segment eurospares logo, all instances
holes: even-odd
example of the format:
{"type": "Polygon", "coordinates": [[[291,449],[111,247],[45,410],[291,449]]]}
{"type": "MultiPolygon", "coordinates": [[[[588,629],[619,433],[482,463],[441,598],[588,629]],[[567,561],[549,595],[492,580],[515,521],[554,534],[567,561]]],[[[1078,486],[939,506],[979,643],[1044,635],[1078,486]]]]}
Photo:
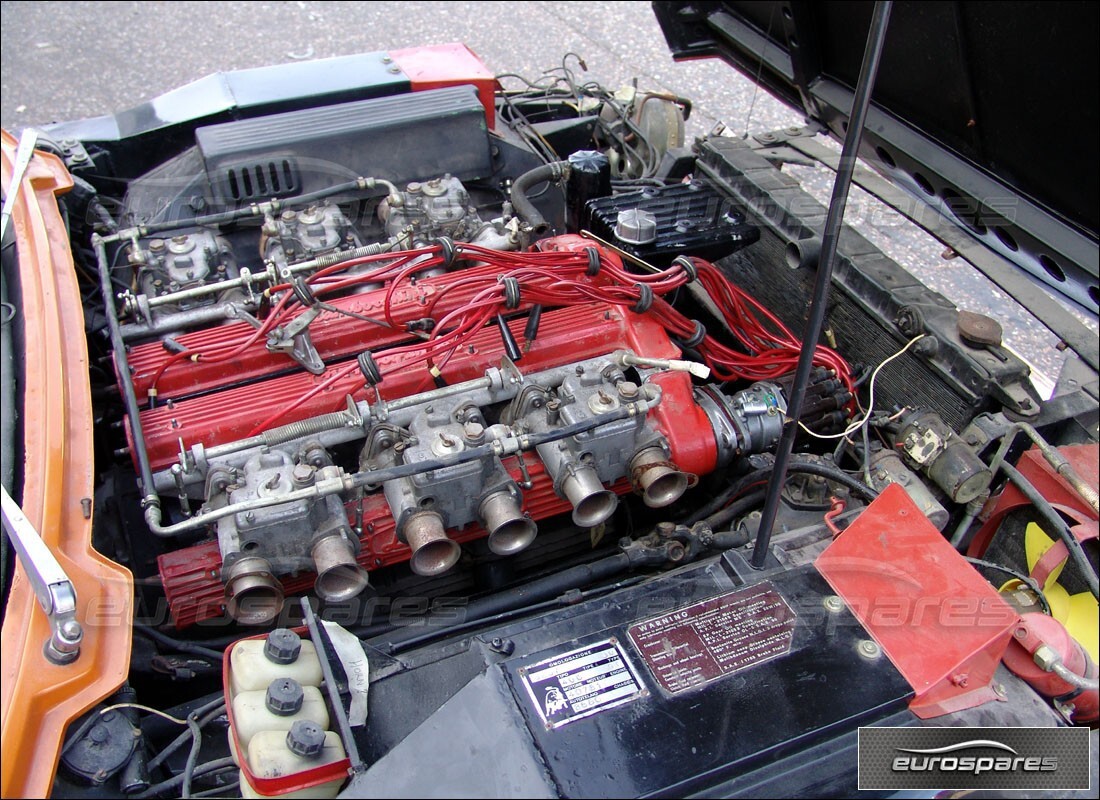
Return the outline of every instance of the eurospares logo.
{"type": "Polygon", "coordinates": [[[1091,789],[1089,775],[1089,730],[1080,728],[859,728],[859,789],[997,789],[1010,790],[1033,789],[1058,790],[1091,789]]]}
{"type": "Polygon", "coordinates": [[[895,757],[892,767],[893,772],[920,772],[933,771],[970,773],[976,775],[986,772],[1012,773],[1016,771],[1032,772],[1057,770],[1058,757],[1021,756],[1015,749],[995,740],[981,740],[970,740],[945,747],[930,749],[914,749],[896,748],[899,752],[913,754],[895,757]],[[991,749],[1007,752],[1012,756],[978,756],[966,753],[991,749]]]}

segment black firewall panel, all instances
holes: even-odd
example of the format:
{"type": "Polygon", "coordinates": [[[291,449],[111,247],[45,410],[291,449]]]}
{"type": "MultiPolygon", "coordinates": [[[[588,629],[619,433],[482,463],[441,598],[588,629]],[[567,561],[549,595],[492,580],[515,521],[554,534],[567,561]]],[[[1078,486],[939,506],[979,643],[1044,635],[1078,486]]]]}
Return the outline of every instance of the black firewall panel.
{"type": "Polygon", "coordinates": [[[858,651],[868,634],[847,611],[828,612],[822,600],[832,592],[812,567],[780,573],[742,585],[712,561],[569,608],[480,633],[475,638],[435,645],[401,655],[407,667],[386,666],[372,690],[372,709],[364,739],[371,739],[371,725],[388,728],[383,719],[393,713],[381,700],[428,681],[447,683],[448,663],[471,665],[479,652],[487,665],[481,677],[453,682],[454,694],[402,741],[394,742],[344,796],[373,796],[399,778],[408,794],[491,795],[494,786],[522,786],[530,794],[592,797],[699,792],[777,759],[787,758],[904,711],[912,690],[884,656],[868,659],[858,651]],[[461,737],[451,734],[474,707],[480,710],[478,726],[464,726],[461,737]],[[500,765],[501,732],[507,732],[513,768],[500,765]],[[454,763],[476,761],[470,768],[456,769],[454,763]],[[438,775],[453,776],[444,788],[438,775]]]}

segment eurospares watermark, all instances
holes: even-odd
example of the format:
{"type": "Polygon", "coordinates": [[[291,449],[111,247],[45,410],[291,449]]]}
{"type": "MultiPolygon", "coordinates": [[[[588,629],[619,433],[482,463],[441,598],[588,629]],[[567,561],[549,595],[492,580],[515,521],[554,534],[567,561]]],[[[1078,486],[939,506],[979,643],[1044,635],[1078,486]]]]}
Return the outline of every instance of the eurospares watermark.
{"type": "Polygon", "coordinates": [[[858,788],[862,790],[936,789],[1069,790],[1090,790],[1089,730],[1085,728],[925,728],[860,728],[858,734],[858,788]]]}

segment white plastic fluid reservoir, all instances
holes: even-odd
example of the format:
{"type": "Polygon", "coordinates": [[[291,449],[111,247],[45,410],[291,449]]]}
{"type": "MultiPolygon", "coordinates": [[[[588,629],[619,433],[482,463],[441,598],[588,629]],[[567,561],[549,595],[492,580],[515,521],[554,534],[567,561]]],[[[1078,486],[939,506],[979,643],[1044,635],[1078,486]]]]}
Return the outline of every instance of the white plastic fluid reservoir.
{"type": "Polygon", "coordinates": [[[233,700],[233,719],[235,732],[240,751],[246,752],[253,737],[261,731],[280,731],[284,737],[297,720],[306,720],[320,726],[321,730],[329,728],[329,714],[320,690],[314,686],[303,686],[291,678],[279,678],[271,683],[265,691],[246,691],[236,695],[233,700]]]}
{"type": "MultiPolygon", "coordinates": [[[[334,731],[326,731],[308,722],[297,722],[289,732],[263,731],[256,734],[248,746],[248,761],[252,774],[258,778],[284,778],[344,759],[346,754],[339,737],[334,731]]],[[[280,798],[332,798],[336,797],[344,780],[344,776],[319,785],[279,795],[280,798]]],[[[250,785],[242,773],[240,783],[240,794],[246,798],[266,797],[250,785]]]]}
{"type": "Polygon", "coordinates": [[[233,648],[230,655],[230,673],[231,687],[234,695],[247,691],[263,691],[277,678],[292,678],[302,685],[320,687],[322,680],[321,666],[314,644],[301,638],[293,631],[283,628],[272,631],[265,639],[253,639],[240,641],[233,648]]]}

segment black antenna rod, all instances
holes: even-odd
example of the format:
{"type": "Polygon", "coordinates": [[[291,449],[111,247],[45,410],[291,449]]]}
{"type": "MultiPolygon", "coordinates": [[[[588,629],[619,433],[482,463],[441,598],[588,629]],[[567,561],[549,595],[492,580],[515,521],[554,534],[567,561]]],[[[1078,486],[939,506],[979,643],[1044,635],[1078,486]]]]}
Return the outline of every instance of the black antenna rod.
{"type": "Polygon", "coordinates": [[[887,30],[892,4],[891,0],[883,0],[875,4],[838,169],[835,180],[825,225],[810,312],[802,338],[802,347],[788,404],[788,419],[776,452],[775,465],[768,484],[765,504],[754,546],[751,564],[755,569],[763,569],[766,560],[782,491],[784,485],[813,364],[813,358],[823,327],[836,256],[837,245],[864,127],[887,30]]]}

